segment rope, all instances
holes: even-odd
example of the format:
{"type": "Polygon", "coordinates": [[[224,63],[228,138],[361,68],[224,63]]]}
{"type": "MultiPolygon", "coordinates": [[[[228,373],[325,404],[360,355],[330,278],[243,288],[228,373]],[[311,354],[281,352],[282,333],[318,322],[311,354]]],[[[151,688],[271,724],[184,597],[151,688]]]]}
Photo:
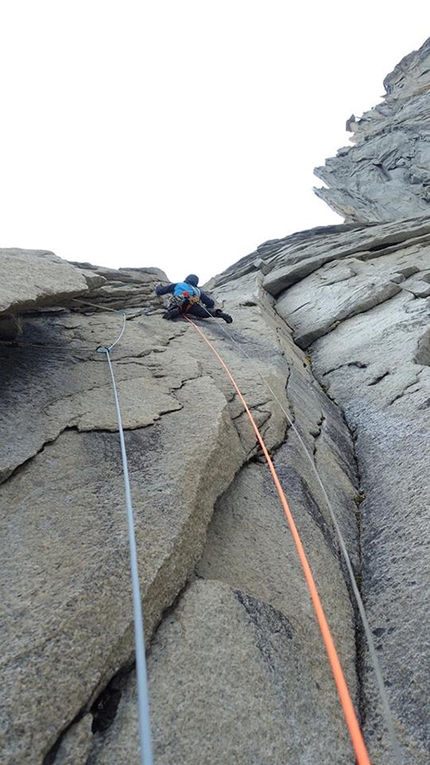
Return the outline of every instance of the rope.
{"type": "MultiPolygon", "coordinates": [[[[397,765],[403,764],[394,728],[393,720],[374,642],[360,593],[357,586],[352,566],[342,534],[331,504],[324,486],[315,465],[303,440],[295,424],[279,399],[276,393],[262,374],[258,373],[276,401],[302,446],[314,472],[321,489],[335,529],[348,572],[353,592],[359,611],[367,641],[381,699],[386,722],[390,737],[397,765]]],[[[17,347],[30,347],[65,351],[78,350],[86,350],[81,347],[70,347],[20,343],[13,341],[0,341],[1,345],[17,347]]],[[[109,347],[98,347],[97,352],[106,353],[112,377],[113,385],[115,385],[109,352],[121,339],[125,330],[126,316],[123,312],[123,325],[120,335],[109,347]]],[[[240,351],[251,361],[250,356],[226,328],[221,325],[221,329],[232,342],[239,347],[240,351]]],[[[73,300],[99,309],[119,313],[120,310],[74,298],[73,300]]],[[[189,318],[185,317],[195,328],[199,332],[201,331],[189,318]]],[[[201,332],[206,342],[211,345],[202,332],[201,332]]],[[[114,388],[115,399],[117,399],[116,389],[114,388]]],[[[209,317],[213,318],[211,314],[207,311],[209,317]]],[[[148,765],[152,761],[148,760],[148,765]]]]}
{"type": "MultiPolygon", "coordinates": [[[[140,740],[140,751],[141,765],[153,765],[150,722],[149,704],[143,620],[138,569],[137,551],[134,528],[134,522],[128,465],[120,407],[117,389],[110,355],[110,351],[119,343],[124,334],[126,326],[126,313],[103,306],[103,310],[108,310],[123,315],[123,322],[121,330],[118,336],[110,346],[98,346],[95,352],[106,354],[111,378],[117,415],[122,462],[128,525],[132,587],[137,682],[138,696],[138,709],[140,740]]],[[[53,346],[22,343],[18,344],[13,341],[0,341],[0,344],[22,347],[30,347],[69,351],[73,349],[62,346],[53,346]]],[[[78,301],[96,307],[100,306],[82,301],[78,301]]],[[[88,350],[94,351],[94,347],[88,350]]]]}
{"type": "Polygon", "coordinates": [[[123,335],[125,331],[126,323],[126,316],[125,312],[119,312],[117,313],[122,313],[123,317],[123,325],[120,333],[116,339],[106,350],[111,351],[116,344],[121,340],[123,335]]]}
{"type": "MultiPolygon", "coordinates": [[[[11,341],[0,340],[0,345],[23,348],[25,347],[46,349],[49,350],[57,350],[67,352],[74,351],[94,351],[93,347],[76,346],[36,344],[22,343],[11,341]]],[[[123,316],[123,325],[120,334],[112,344],[106,347],[109,351],[121,340],[125,331],[126,323],[126,315],[124,311],[116,311],[114,312],[123,316]]],[[[110,311],[114,309],[106,309],[110,311]]],[[[104,348],[101,345],[100,348],[104,348]]]]}
{"type": "MultiPolygon", "coordinates": [[[[394,727],[394,722],[382,673],[373,637],[367,617],[361,595],[357,585],[352,565],[345,541],[330,500],[324,485],[307,447],[294,422],[268,381],[261,372],[258,372],[262,380],[278,404],[286,419],[299,441],[315,475],[323,495],[338,538],[340,548],[348,573],[351,586],[360,616],[381,700],[382,709],[391,744],[395,765],[402,765],[403,760],[394,727]]],[[[242,346],[225,327],[221,325],[221,329],[224,333],[250,361],[253,360],[242,346]]]]}
{"type": "Polygon", "coordinates": [[[247,404],[234,378],[226,364],[216,349],[201,330],[189,317],[185,315],[186,320],[193,326],[213,352],[229,377],[246,412],[265,457],[278,493],[299,557],[302,566],[317,619],[332,670],[335,682],[357,760],[358,765],[370,765],[370,761],[343,672],[323,608],[301,539],[275,468],[262,436],[247,404]]]}
{"type": "Polygon", "coordinates": [[[139,580],[137,551],[134,527],[134,522],[128,465],[119,400],[110,354],[110,350],[118,343],[124,333],[125,325],[125,313],[122,331],[117,339],[110,346],[97,348],[97,353],[105,353],[109,365],[117,415],[122,461],[129,536],[130,557],[133,600],[134,626],[138,699],[138,709],[140,740],[140,753],[141,765],[152,765],[153,761],[152,752],[147,674],[145,651],[145,644],[141,598],[139,580]]]}

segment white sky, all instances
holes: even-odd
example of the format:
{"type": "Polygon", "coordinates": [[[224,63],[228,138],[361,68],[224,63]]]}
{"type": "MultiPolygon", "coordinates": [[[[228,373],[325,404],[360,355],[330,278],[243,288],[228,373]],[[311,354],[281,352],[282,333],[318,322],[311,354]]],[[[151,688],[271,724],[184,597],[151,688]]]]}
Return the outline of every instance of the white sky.
{"type": "Polygon", "coordinates": [[[392,0],[364,0],[353,4],[338,0],[303,0],[298,3],[272,0],[0,0],[0,246],[49,249],[64,258],[111,266],[159,266],[175,281],[194,271],[203,281],[255,249],[261,242],[318,225],[342,222],[311,190],[320,184],[312,170],[350,141],[344,123],[352,112],[359,116],[380,101],[384,91],[382,80],[406,54],[420,47],[430,33],[430,3],[426,0],[397,3],[392,0]]]}

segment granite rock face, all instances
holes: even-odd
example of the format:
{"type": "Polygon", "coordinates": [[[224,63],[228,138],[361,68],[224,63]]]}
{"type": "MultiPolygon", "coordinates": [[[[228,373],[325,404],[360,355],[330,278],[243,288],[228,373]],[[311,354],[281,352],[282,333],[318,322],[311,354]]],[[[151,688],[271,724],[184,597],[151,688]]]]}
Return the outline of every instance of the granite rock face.
{"type": "MultiPolygon", "coordinates": [[[[105,281],[65,308],[32,310],[21,315],[19,335],[0,344],[3,447],[0,451],[2,524],[2,622],[5,626],[2,659],[2,763],[113,763],[126,738],[128,763],[137,759],[134,701],[133,638],[126,521],[116,416],[107,363],[96,347],[111,344],[125,330],[112,355],[125,427],[134,505],[152,693],[155,746],[159,762],[196,761],[203,747],[227,761],[234,756],[244,762],[272,755],[275,761],[312,762],[323,740],[327,742],[325,762],[348,763],[353,755],[294,547],[251,428],[225,372],[189,323],[162,320],[162,302],[154,297],[154,285],[164,274],[151,270],[102,271],[105,281]],[[311,737],[305,732],[313,704],[325,708],[311,737]],[[264,711],[258,732],[251,717],[264,711]],[[196,741],[190,732],[207,720],[196,741]],[[177,623],[187,639],[178,642],[177,623]],[[235,726],[249,714],[249,726],[235,726]],[[300,683],[307,685],[303,697],[298,698],[300,683]],[[110,309],[119,303],[121,290],[121,313],[110,309]],[[266,557],[260,578],[255,572],[266,557]]],[[[290,489],[290,504],[300,520],[353,695],[357,702],[355,618],[333,528],[313,467],[317,464],[326,481],[357,572],[359,560],[354,498],[358,491],[352,442],[340,412],[315,381],[303,352],[295,345],[257,271],[218,290],[217,296],[236,317],[228,331],[216,320],[205,321],[206,330],[232,370],[290,489]]]]}
{"type": "MultiPolygon", "coordinates": [[[[188,321],[166,322],[153,286],[168,277],[157,269],[113,269],[64,262],[49,253],[0,251],[27,274],[25,285],[13,276],[3,299],[0,326],[0,463],[2,672],[0,747],[4,765],[139,765],[139,751],[127,526],[116,412],[104,347],[111,345],[128,453],[146,630],[155,765],[231,762],[279,765],[352,765],[355,760],[292,537],[254,433],[226,373],[188,321]]],[[[428,455],[430,404],[430,215],[425,201],[428,43],[405,59],[386,80],[387,102],[354,124],[356,144],[330,163],[332,189],[324,191],[330,204],[345,214],[347,222],[269,241],[209,282],[208,289],[235,320],[228,328],[214,319],[200,322],[236,378],[270,450],[310,562],[374,765],[427,765],[430,747],[427,690],[430,681],[428,455]],[[363,598],[387,690],[401,755],[396,760],[382,715],[375,675],[360,625],[336,525],[340,531],[363,598]]]]}
{"type": "MultiPolygon", "coordinates": [[[[404,763],[426,764],[429,750],[427,688],[430,680],[429,619],[428,582],[430,578],[429,538],[430,522],[426,497],[429,489],[428,440],[430,429],[430,298],[430,242],[427,216],[355,229],[340,226],[325,237],[318,231],[266,244],[258,250],[264,266],[261,277],[263,286],[271,293],[275,310],[291,328],[295,342],[311,356],[313,372],[332,400],[341,406],[350,430],[354,435],[360,490],[358,497],[361,559],[360,578],[362,593],[387,689],[404,763]]],[[[364,728],[373,763],[393,763],[393,754],[381,713],[381,703],[366,645],[360,643],[359,660],[364,728]]],[[[230,269],[228,285],[223,274],[212,282],[221,289],[233,289],[234,269],[230,269]]],[[[244,282],[248,263],[238,263],[237,285],[244,282]]],[[[228,570],[228,545],[221,545],[222,570],[228,570]]],[[[289,444],[289,438],[279,453],[283,455],[289,444]]],[[[294,497],[294,480],[288,483],[294,497]]]]}
{"type": "MultiPolygon", "coordinates": [[[[152,707],[155,762],[163,764],[182,762],[193,764],[214,762],[222,756],[223,761],[247,765],[251,762],[302,763],[308,765],[315,762],[351,763],[353,758],[333,690],[328,683],[324,665],[316,667],[310,658],[309,649],[314,637],[301,629],[300,622],[291,621],[267,603],[217,581],[197,581],[188,588],[178,607],[157,632],[148,659],[152,707]],[[323,695],[325,700],[324,708],[315,721],[313,710],[323,695]],[[324,754],[322,743],[330,736],[330,758],[324,754]]],[[[110,765],[123,758],[131,765],[139,762],[136,747],[137,731],[135,682],[133,678],[123,691],[117,722],[105,735],[103,745],[93,761],[101,765],[110,765]]]]}
{"type": "Polygon", "coordinates": [[[316,169],[315,173],[329,188],[316,188],[316,193],[347,221],[360,222],[382,222],[429,213],[430,194],[430,37],[420,49],[406,56],[387,77],[384,82],[386,94],[384,102],[367,112],[352,125],[354,146],[340,149],[336,157],[326,161],[325,165],[316,169]]]}

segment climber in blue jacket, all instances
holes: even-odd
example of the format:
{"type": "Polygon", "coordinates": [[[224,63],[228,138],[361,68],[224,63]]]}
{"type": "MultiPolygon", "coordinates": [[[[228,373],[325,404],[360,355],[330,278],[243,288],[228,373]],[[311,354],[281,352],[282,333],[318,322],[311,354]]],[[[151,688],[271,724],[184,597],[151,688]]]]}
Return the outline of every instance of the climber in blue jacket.
{"type": "Polygon", "coordinates": [[[220,309],[216,309],[213,299],[197,287],[200,278],[194,274],[189,274],[183,282],[174,283],[170,283],[164,286],[160,285],[156,286],[155,291],[157,295],[171,294],[172,296],[166,311],[163,315],[163,318],[170,320],[178,318],[183,315],[187,314],[202,318],[214,317],[222,319],[228,323],[232,323],[233,319],[230,315],[225,313],[220,309]]]}

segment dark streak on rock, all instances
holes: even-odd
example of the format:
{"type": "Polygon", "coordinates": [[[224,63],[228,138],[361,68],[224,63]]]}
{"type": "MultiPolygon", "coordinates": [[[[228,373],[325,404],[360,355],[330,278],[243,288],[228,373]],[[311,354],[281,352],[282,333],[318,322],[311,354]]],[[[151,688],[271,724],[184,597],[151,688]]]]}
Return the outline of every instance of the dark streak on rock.
{"type": "Polygon", "coordinates": [[[388,371],[387,371],[373,379],[372,381],[368,383],[368,386],[372,386],[376,385],[380,382],[387,376],[391,373],[388,371]]]}
{"type": "Polygon", "coordinates": [[[276,671],[275,663],[272,656],[273,649],[268,639],[268,635],[275,636],[281,640],[292,640],[293,636],[291,625],[283,613],[272,606],[257,599],[237,589],[233,589],[234,596],[240,604],[245,610],[248,617],[254,626],[256,631],[256,646],[260,652],[265,663],[272,672],[276,671]]]}

